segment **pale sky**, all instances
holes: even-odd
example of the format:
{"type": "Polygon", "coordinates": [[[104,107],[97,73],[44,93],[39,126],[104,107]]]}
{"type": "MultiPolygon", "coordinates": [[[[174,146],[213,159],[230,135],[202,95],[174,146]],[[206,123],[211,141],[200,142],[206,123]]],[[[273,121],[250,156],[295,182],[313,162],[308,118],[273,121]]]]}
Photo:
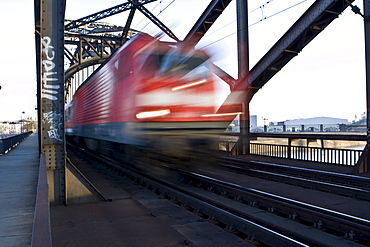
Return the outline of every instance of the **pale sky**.
{"type": "MultiPolygon", "coordinates": [[[[324,116],[347,119],[351,121],[366,110],[363,20],[348,8],[342,15],[331,24],[257,93],[250,104],[250,113],[273,121],[324,116]]],[[[3,1],[0,16],[3,24],[1,44],[3,57],[0,61],[0,121],[20,120],[22,111],[27,112],[22,116],[36,118],[36,80],[33,1],[18,0],[16,1],[3,1]],[[23,13],[21,16],[14,13],[23,13]]],[[[234,21],[236,16],[235,1],[233,1],[197,47],[205,47],[213,53],[217,64],[235,77],[237,69],[236,62],[236,25],[234,21]]],[[[301,4],[249,27],[250,63],[251,68],[270,48],[314,1],[308,0],[301,4]]],[[[164,23],[182,40],[208,4],[210,0],[177,0],[166,9],[163,9],[173,0],[161,0],[145,6],[150,10],[157,6],[153,11],[155,15],[164,10],[158,17],[164,23]]],[[[66,19],[77,19],[124,2],[123,0],[91,0],[87,3],[83,0],[67,0],[66,19]]],[[[266,0],[249,0],[249,24],[255,23],[263,17],[268,17],[303,0],[273,0],[262,9],[258,7],[269,1],[266,0]]],[[[154,35],[160,30],[140,15],[136,15],[132,28],[154,35]]],[[[119,14],[101,21],[124,26],[128,12],[119,14]]],[[[357,0],[353,3],[360,7],[363,13],[362,1],[357,0]]]]}

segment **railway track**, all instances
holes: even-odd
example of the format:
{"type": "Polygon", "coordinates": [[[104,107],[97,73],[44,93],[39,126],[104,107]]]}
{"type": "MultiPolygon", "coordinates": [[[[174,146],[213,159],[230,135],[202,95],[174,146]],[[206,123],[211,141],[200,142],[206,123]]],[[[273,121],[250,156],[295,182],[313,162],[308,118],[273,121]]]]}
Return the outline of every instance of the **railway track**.
{"type": "Polygon", "coordinates": [[[122,166],[122,163],[106,158],[93,156],[100,164],[104,164],[106,168],[130,179],[138,184],[202,217],[207,220],[224,228],[247,240],[251,243],[261,246],[365,246],[370,244],[368,233],[370,229],[370,224],[368,220],[312,205],[262,191],[223,181],[210,176],[163,165],[156,164],[155,169],[150,166],[146,167],[140,166],[122,166]],[[167,174],[163,178],[160,174],[167,174]],[[152,170],[157,171],[152,174],[152,170]]]}
{"type": "MultiPolygon", "coordinates": [[[[311,239],[312,236],[319,236],[314,233],[309,233],[313,227],[339,237],[343,237],[353,240],[360,240],[367,245],[370,243],[369,231],[370,233],[370,220],[365,219],[328,209],[267,192],[249,188],[233,183],[227,182],[192,172],[180,171],[184,176],[184,181],[204,190],[210,191],[234,201],[259,209],[263,212],[267,212],[272,214],[266,222],[264,216],[261,219],[259,213],[254,213],[246,215],[242,212],[238,212],[244,217],[252,219],[255,222],[259,222],[261,225],[270,224],[272,220],[280,223],[276,225],[276,231],[279,231],[288,236],[293,236],[301,241],[310,245],[325,246],[321,239],[311,239]],[[272,215],[291,220],[308,227],[303,232],[301,226],[293,224],[284,229],[284,224],[277,219],[273,219],[272,215]]],[[[324,242],[328,241],[328,236],[324,236],[324,242]]],[[[340,243],[334,244],[334,240],[330,240],[332,246],[340,243]]]]}
{"type": "Polygon", "coordinates": [[[250,176],[254,176],[262,178],[314,189],[328,192],[346,196],[353,197],[358,199],[370,201],[370,178],[332,172],[310,169],[262,162],[256,161],[249,161],[232,158],[222,158],[222,165],[225,169],[250,176]]]}

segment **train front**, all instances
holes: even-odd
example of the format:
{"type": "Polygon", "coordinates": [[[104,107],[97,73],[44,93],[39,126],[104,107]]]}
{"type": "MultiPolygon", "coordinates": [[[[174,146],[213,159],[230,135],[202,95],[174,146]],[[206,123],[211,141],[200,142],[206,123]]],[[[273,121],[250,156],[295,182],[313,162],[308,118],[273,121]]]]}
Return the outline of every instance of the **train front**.
{"type": "Polygon", "coordinates": [[[183,49],[166,45],[159,42],[154,45],[143,50],[134,57],[135,63],[145,69],[140,71],[136,76],[138,83],[135,89],[135,116],[137,120],[137,130],[144,139],[146,145],[169,152],[176,151],[208,150],[217,145],[216,140],[220,133],[224,132],[227,127],[235,116],[221,117],[216,114],[218,108],[221,103],[220,96],[217,92],[217,86],[211,71],[212,64],[208,55],[201,50],[183,49]]]}

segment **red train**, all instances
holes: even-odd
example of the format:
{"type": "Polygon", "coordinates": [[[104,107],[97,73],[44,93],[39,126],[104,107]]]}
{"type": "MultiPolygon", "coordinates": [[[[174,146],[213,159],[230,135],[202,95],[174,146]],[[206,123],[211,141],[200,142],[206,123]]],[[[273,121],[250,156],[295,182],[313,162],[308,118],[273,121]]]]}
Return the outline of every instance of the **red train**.
{"type": "Polygon", "coordinates": [[[71,102],[66,108],[66,131],[67,137],[80,145],[84,145],[92,150],[101,149],[108,141],[110,147],[114,144],[126,144],[157,148],[164,150],[183,150],[196,149],[213,144],[211,135],[223,132],[236,114],[216,114],[220,101],[215,81],[211,72],[211,63],[209,57],[204,51],[178,47],[158,40],[146,34],[138,34],[123,46],[104,64],[85,81],[76,92],[71,102]]]}

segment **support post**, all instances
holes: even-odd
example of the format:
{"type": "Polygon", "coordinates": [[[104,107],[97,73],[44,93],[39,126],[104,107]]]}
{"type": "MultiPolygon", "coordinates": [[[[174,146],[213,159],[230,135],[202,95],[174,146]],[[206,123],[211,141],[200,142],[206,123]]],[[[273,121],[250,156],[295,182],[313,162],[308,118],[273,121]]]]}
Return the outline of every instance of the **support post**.
{"type": "Polygon", "coordinates": [[[40,148],[40,152],[45,155],[48,179],[50,203],[53,205],[66,205],[66,185],[65,164],[66,160],[65,155],[64,116],[64,26],[65,0],[35,0],[35,6],[39,6],[38,13],[34,15],[39,17],[39,25],[36,20],[36,47],[38,59],[38,107],[40,123],[39,128],[40,148]]]}
{"type": "MultiPolygon", "coordinates": [[[[365,0],[363,1],[364,11],[364,21],[365,43],[365,58],[366,66],[365,64],[366,72],[366,98],[367,104],[366,102],[367,112],[367,147],[370,147],[370,0],[365,0]]],[[[367,154],[367,159],[365,159],[366,163],[364,166],[365,167],[364,172],[369,171],[370,171],[370,164],[369,153],[370,148],[364,148],[364,153],[366,150],[367,154]]]]}
{"type": "MultiPolygon", "coordinates": [[[[248,0],[237,0],[237,38],[238,60],[238,84],[243,83],[247,83],[249,74],[249,53],[248,30],[248,0]]],[[[240,116],[240,135],[241,141],[239,141],[239,150],[241,150],[241,154],[250,154],[250,140],[249,129],[250,123],[249,106],[250,98],[249,96],[245,98],[242,109],[242,113],[240,116]]]]}

